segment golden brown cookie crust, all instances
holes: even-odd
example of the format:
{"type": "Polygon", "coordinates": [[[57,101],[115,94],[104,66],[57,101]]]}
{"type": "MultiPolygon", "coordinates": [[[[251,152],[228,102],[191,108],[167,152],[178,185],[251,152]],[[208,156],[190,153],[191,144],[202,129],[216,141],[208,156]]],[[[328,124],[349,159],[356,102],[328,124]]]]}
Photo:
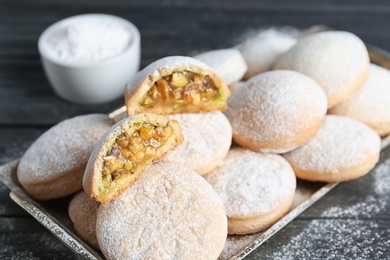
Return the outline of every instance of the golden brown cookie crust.
{"type": "Polygon", "coordinates": [[[126,180],[112,185],[113,189],[109,190],[107,194],[103,194],[101,189],[103,182],[102,171],[105,164],[104,157],[107,156],[119,136],[123,135],[126,132],[131,134],[137,131],[140,124],[146,123],[156,126],[170,127],[172,130],[172,134],[167,138],[165,143],[157,148],[153,157],[153,161],[159,160],[161,158],[169,151],[173,149],[182,142],[183,138],[178,121],[172,120],[165,116],[149,113],[135,115],[124,119],[113,126],[101,139],[93,151],[87,165],[84,176],[83,183],[84,190],[88,196],[104,205],[113,199],[117,197],[137,180],[148,165],[141,163],[134,173],[130,176],[123,175],[126,180]]]}
{"type": "Polygon", "coordinates": [[[136,74],[127,82],[124,93],[127,110],[127,114],[130,116],[135,114],[147,112],[161,114],[170,114],[190,112],[196,113],[217,110],[226,110],[226,102],[230,95],[230,90],[220,77],[213,72],[207,65],[191,57],[179,56],[171,56],[163,58],[152,63],[136,74]],[[141,101],[158,80],[175,72],[180,72],[182,71],[187,71],[201,75],[208,76],[212,79],[218,89],[220,97],[217,101],[210,104],[206,107],[198,107],[195,105],[183,105],[174,109],[171,107],[167,108],[157,107],[153,107],[149,108],[141,105],[141,101]]]}

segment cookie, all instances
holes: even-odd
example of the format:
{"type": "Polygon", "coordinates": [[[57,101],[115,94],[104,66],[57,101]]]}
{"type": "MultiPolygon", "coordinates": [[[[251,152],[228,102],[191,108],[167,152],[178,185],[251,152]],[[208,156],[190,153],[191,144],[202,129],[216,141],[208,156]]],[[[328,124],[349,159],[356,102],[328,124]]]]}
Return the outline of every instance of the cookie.
{"type": "Polygon", "coordinates": [[[99,203],[89,198],[84,192],[80,192],[71,199],[68,209],[68,213],[77,234],[86,242],[94,248],[99,250],[99,247],[96,235],[96,226],[97,214],[99,206],[99,203]]]}
{"type": "Polygon", "coordinates": [[[215,112],[201,113],[191,113],[171,115],[170,117],[178,121],[181,127],[184,140],[177,148],[169,153],[166,157],[161,160],[181,164],[195,171],[201,175],[203,175],[211,171],[218,163],[222,161],[227,154],[231,145],[232,139],[232,128],[226,116],[221,111],[213,111],[215,112]]]}
{"type": "Polygon", "coordinates": [[[287,34],[273,29],[269,29],[261,32],[255,36],[247,40],[238,46],[238,48],[243,56],[248,67],[247,71],[244,76],[245,79],[248,79],[258,74],[271,70],[274,64],[278,58],[295,44],[297,40],[293,37],[287,34]]]}
{"type": "Polygon", "coordinates": [[[359,90],[350,97],[328,111],[328,113],[346,116],[362,122],[366,124],[376,131],[379,135],[384,136],[390,134],[390,71],[371,63],[368,79],[359,90]]]}
{"type": "Polygon", "coordinates": [[[246,148],[256,151],[276,153],[283,153],[292,150],[305,143],[316,134],[321,125],[326,112],[327,104],[326,96],[323,91],[314,80],[302,74],[292,71],[270,71],[258,75],[249,80],[233,94],[228,103],[228,108],[226,114],[232,126],[234,142],[246,148]]]}
{"type": "Polygon", "coordinates": [[[296,179],[293,170],[287,161],[280,155],[258,153],[241,148],[233,148],[222,162],[209,174],[205,175],[205,179],[210,183],[219,195],[224,205],[228,219],[228,234],[247,234],[259,232],[269,227],[288,212],[293,202],[296,185],[296,179]]]}
{"type": "Polygon", "coordinates": [[[310,181],[337,182],[355,179],[368,173],[375,165],[378,162],[381,148],[381,141],[379,135],[370,128],[364,124],[355,120],[345,117],[333,115],[326,116],[323,124],[317,135],[306,144],[303,145],[295,150],[285,154],[284,157],[289,161],[295,172],[298,178],[310,181]]]}
{"type": "Polygon", "coordinates": [[[169,151],[175,148],[183,139],[180,128],[179,123],[165,116],[149,113],[145,113],[126,118],[115,124],[100,140],[94,149],[88,161],[83,180],[83,186],[84,190],[88,196],[104,205],[120,194],[137,180],[148,165],[161,158],[169,151]]]}
{"type": "Polygon", "coordinates": [[[230,90],[220,77],[205,64],[200,61],[190,57],[180,56],[173,56],[163,58],[154,62],[133,76],[126,84],[124,93],[128,116],[140,113],[146,112],[162,114],[174,114],[178,113],[191,112],[195,113],[226,109],[226,101],[230,94],[230,90]]]}
{"type": "Polygon", "coordinates": [[[96,230],[98,241],[104,256],[109,259],[217,259],[225,244],[227,233],[227,218],[221,200],[212,188],[203,178],[193,171],[183,166],[177,164],[158,162],[150,166],[135,184],[128,189],[119,197],[106,206],[99,207],[96,230]]]}
{"type": "Polygon", "coordinates": [[[194,58],[203,62],[211,67],[223,80],[227,85],[240,81],[243,77],[246,72],[248,67],[241,53],[236,49],[230,48],[232,49],[223,49],[208,51],[194,56],[194,58]]]}
{"type": "Polygon", "coordinates": [[[101,114],[91,114],[89,115],[79,116],[65,120],[54,126],[40,136],[28,149],[22,157],[17,168],[17,177],[20,183],[29,194],[36,199],[41,200],[49,200],[64,197],[73,193],[81,189],[84,171],[89,157],[92,151],[99,140],[104,134],[114,123],[107,115],[101,114]]]}
{"type": "Polygon", "coordinates": [[[369,69],[369,59],[368,52],[364,44],[358,37],[351,33],[340,31],[331,31],[311,34],[301,39],[278,60],[274,68],[277,69],[284,69],[297,71],[306,75],[314,79],[324,90],[328,98],[328,109],[333,107],[349,97],[360,88],[367,78],[369,69]]]}

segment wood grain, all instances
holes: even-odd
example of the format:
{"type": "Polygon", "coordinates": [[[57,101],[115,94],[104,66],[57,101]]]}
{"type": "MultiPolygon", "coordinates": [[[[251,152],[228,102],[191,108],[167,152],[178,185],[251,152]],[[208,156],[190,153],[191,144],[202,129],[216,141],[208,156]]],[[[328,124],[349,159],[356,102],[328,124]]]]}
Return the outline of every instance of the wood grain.
{"type": "MultiPolygon", "coordinates": [[[[79,0],[0,0],[0,165],[21,156],[31,143],[45,130],[62,120],[76,115],[96,112],[107,113],[122,105],[123,99],[100,105],[86,106],[69,103],[57,97],[47,81],[40,63],[37,42],[39,36],[46,27],[62,18],[83,13],[108,13],[123,17],[131,21],[140,29],[142,38],[142,67],[159,58],[170,55],[191,55],[202,51],[233,46],[260,29],[275,26],[291,26],[301,29],[318,24],[324,24],[330,27],[355,33],[367,43],[390,51],[390,35],[387,30],[390,23],[390,2],[382,0],[368,1],[360,0],[332,1],[321,1],[301,0],[297,1],[275,0],[254,1],[212,0],[201,0],[197,1],[181,0],[172,1],[140,0],[129,1],[79,0]]],[[[248,257],[252,259],[384,259],[390,255],[390,205],[387,201],[390,193],[386,187],[390,182],[383,167],[360,179],[341,184],[248,257]]],[[[7,189],[0,184],[0,259],[75,259],[75,255],[9,199],[7,189]]],[[[389,164],[386,158],[390,157],[390,152],[388,148],[383,154],[380,166],[389,164]]]]}

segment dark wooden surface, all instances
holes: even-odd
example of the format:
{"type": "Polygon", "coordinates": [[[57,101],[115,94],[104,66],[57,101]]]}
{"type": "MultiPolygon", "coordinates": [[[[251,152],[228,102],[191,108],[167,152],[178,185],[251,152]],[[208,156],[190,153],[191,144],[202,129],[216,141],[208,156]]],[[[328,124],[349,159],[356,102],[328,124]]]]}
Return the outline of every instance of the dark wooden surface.
{"type": "MultiPolygon", "coordinates": [[[[41,32],[49,25],[65,17],[83,13],[108,13],[123,17],[131,21],[140,29],[142,38],[142,67],[160,57],[175,54],[190,54],[206,50],[232,46],[254,31],[268,26],[292,26],[302,29],[317,24],[323,24],[337,29],[351,31],[368,43],[390,51],[390,3],[384,0],[366,1],[311,1],[307,0],[291,1],[272,0],[260,1],[207,0],[193,1],[180,0],[174,1],[136,0],[132,1],[74,0],[28,0],[24,1],[0,0],[0,163],[3,164],[21,156],[25,150],[42,132],[63,119],[77,115],[93,112],[108,112],[124,104],[122,99],[99,106],[86,106],[71,104],[56,97],[44,76],[37,51],[37,40],[41,32]]],[[[389,167],[390,149],[382,154],[382,162],[377,170],[361,179],[341,184],[248,257],[251,259],[390,259],[390,176],[389,167]]],[[[0,259],[75,259],[76,256],[26,213],[9,199],[7,189],[0,183],[0,259]]]]}

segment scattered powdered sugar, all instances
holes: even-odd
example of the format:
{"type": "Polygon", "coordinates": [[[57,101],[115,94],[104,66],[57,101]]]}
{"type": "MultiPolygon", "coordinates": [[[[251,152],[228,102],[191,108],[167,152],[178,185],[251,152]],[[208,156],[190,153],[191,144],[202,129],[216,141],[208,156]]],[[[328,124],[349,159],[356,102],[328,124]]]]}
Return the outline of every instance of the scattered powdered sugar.
{"type": "Polygon", "coordinates": [[[332,31],[330,32],[322,32],[313,34],[303,38],[300,40],[278,60],[275,66],[276,69],[290,69],[300,72],[313,78],[325,91],[328,96],[337,93],[355,81],[365,70],[369,63],[369,59],[367,50],[364,44],[358,37],[351,33],[338,31],[332,31]]]}
{"type": "Polygon", "coordinates": [[[368,79],[358,91],[352,96],[335,107],[330,109],[330,113],[335,114],[344,115],[355,119],[364,122],[377,131],[381,135],[386,134],[390,132],[389,126],[390,122],[390,71],[377,65],[371,64],[368,79]]]}
{"type": "MultiPolygon", "coordinates": [[[[285,232],[290,236],[297,229],[301,231],[289,239],[285,244],[268,246],[264,246],[262,250],[258,250],[249,256],[250,260],[259,258],[280,260],[299,259],[384,259],[389,255],[390,241],[388,238],[390,234],[385,221],[375,220],[364,220],[380,214],[387,214],[389,203],[388,198],[390,195],[390,158],[388,158],[376,167],[370,174],[373,188],[370,189],[370,193],[366,192],[366,197],[361,197],[354,203],[347,205],[343,202],[343,206],[334,206],[327,209],[321,213],[321,219],[316,219],[309,221],[307,226],[302,226],[299,218],[293,222],[293,229],[286,227],[281,233],[285,232]]],[[[272,243],[283,243],[280,238],[272,243]]]]}
{"type": "Polygon", "coordinates": [[[226,239],[227,231],[227,221],[223,206],[218,196],[209,184],[200,176],[193,171],[180,165],[160,162],[152,165],[141,175],[140,179],[129,188],[119,197],[112,201],[108,205],[99,207],[97,223],[97,234],[100,246],[107,259],[216,259],[222,250],[226,239]]]}
{"type": "Polygon", "coordinates": [[[227,238],[224,249],[218,259],[219,260],[225,260],[229,259],[233,256],[252,243],[255,239],[261,235],[261,231],[259,233],[247,235],[229,235],[227,238]]]}
{"type": "Polygon", "coordinates": [[[278,30],[273,29],[270,29],[259,32],[256,36],[250,38],[238,46],[238,48],[241,52],[248,66],[248,69],[245,75],[246,79],[250,78],[260,73],[270,70],[278,58],[295,44],[297,40],[293,37],[289,35],[278,30]]]}
{"type": "Polygon", "coordinates": [[[89,114],[91,115],[78,116],[61,122],[51,128],[40,136],[30,147],[21,158],[18,168],[18,177],[21,182],[34,183],[50,180],[68,171],[85,166],[94,147],[99,140],[108,129],[113,125],[113,121],[103,114],[89,114]]]}
{"type": "Polygon", "coordinates": [[[325,117],[324,122],[316,136],[307,143],[288,153],[284,154],[284,157],[293,164],[303,170],[315,172],[318,174],[342,174],[344,169],[349,169],[359,164],[367,158],[380,153],[380,139],[378,135],[367,126],[357,121],[341,116],[329,115],[325,117]]]}
{"type": "MultiPolygon", "coordinates": [[[[259,75],[246,82],[245,85],[238,89],[228,101],[228,108],[226,114],[232,126],[235,141],[244,146],[243,142],[249,142],[254,146],[263,146],[262,143],[276,143],[280,146],[278,151],[267,150],[267,152],[284,152],[294,149],[290,143],[297,139],[302,139],[307,130],[321,122],[327,110],[327,100],[325,95],[317,83],[310,78],[302,74],[291,71],[271,71],[259,75]]],[[[260,147],[259,150],[264,151],[269,147],[260,147]]]]}
{"type": "Polygon", "coordinates": [[[225,207],[228,218],[234,217],[247,216],[255,217],[277,211],[279,206],[283,205],[294,196],[296,185],[295,175],[290,165],[279,155],[257,153],[252,151],[239,148],[233,148],[222,162],[209,174],[204,177],[213,187],[219,195],[225,207]]]}
{"type": "MultiPolygon", "coordinates": [[[[390,243],[388,230],[384,229],[377,223],[361,220],[351,220],[337,221],[325,219],[311,220],[309,224],[303,231],[291,239],[287,245],[278,246],[277,251],[266,254],[262,251],[258,251],[262,258],[279,260],[300,259],[381,259],[388,256],[390,243]]],[[[260,256],[254,256],[255,258],[260,256]]]]}
{"type": "Polygon", "coordinates": [[[215,50],[204,52],[193,57],[203,62],[213,68],[217,74],[221,77],[226,84],[230,84],[241,80],[248,68],[246,63],[243,57],[240,52],[236,49],[218,49],[220,50],[215,50]]]}
{"type": "Polygon", "coordinates": [[[223,113],[219,111],[204,113],[191,113],[171,115],[170,117],[179,121],[184,140],[176,149],[167,154],[163,161],[179,163],[194,170],[202,175],[211,171],[227,154],[231,145],[232,137],[232,130],[229,122],[223,113]]]}
{"type": "Polygon", "coordinates": [[[43,44],[49,55],[65,60],[78,61],[93,61],[102,60],[113,57],[121,53],[129,46],[132,36],[129,30],[125,28],[122,24],[115,20],[99,17],[86,17],[60,27],[58,31],[52,33],[43,44]]]}
{"type": "Polygon", "coordinates": [[[368,194],[363,200],[346,207],[341,208],[340,206],[331,207],[321,214],[322,217],[349,218],[354,217],[352,218],[365,217],[370,218],[374,215],[376,215],[379,213],[384,213],[384,211],[389,204],[388,198],[390,195],[390,158],[385,161],[376,167],[370,174],[373,178],[373,182],[372,184],[374,188],[372,193],[368,194]]]}

